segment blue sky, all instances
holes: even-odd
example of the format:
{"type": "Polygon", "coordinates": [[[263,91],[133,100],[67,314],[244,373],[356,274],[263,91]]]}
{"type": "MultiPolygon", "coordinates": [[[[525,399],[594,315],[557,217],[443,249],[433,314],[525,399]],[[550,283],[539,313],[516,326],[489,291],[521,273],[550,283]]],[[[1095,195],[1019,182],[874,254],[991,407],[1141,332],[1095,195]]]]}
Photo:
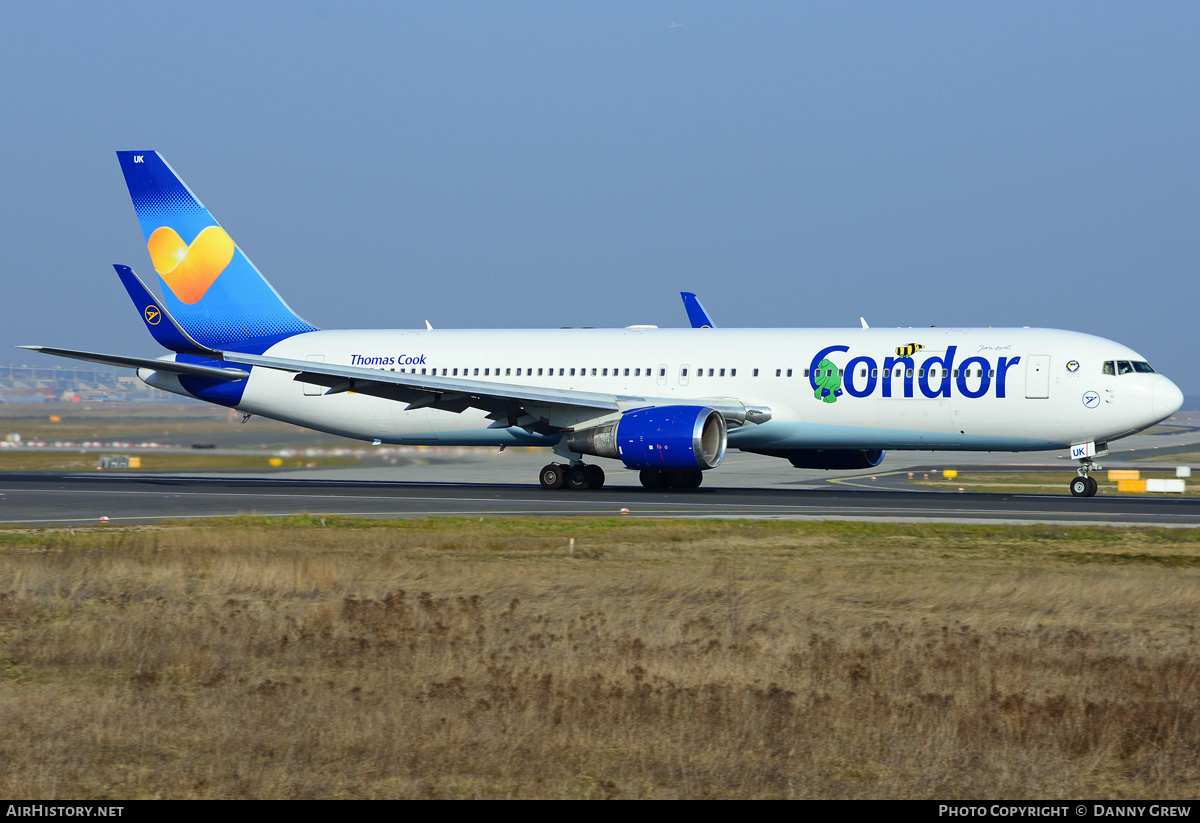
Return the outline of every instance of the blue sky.
{"type": "MultiPolygon", "coordinates": [[[[1196,273],[1200,268],[1200,5],[1179,3],[441,3],[8,4],[4,13],[0,237],[6,262],[0,346],[35,343],[135,354],[157,354],[109,264],[128,263],[149,280],[152,270],[113,151],[159,149],[297,312],[320,327],[514,327],[686,325],[678,291],[694,289],[724,326],[856,326],[861,314],[874,326],[1047,326],[1085,331],[1128,343],[1191,393],[1198,393],[1196,273]]],[[[0,359],[27,363],[35,356],[13,351],[0,359]]]]}

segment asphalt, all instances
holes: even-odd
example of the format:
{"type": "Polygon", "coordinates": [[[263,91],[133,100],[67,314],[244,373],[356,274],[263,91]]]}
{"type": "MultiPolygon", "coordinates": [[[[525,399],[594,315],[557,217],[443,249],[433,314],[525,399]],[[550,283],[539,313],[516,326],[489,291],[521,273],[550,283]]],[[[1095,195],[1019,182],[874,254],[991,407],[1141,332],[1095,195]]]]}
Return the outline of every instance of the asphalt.
{"type": "MultiPolygon", "coordinates": [[[[999,454],[892,452],[878,469],[850,473],[795,470],[784,460],[735,452],[694,491],[647,491],[638,484],[637,474],[612,461],[596,461],[607,470],[607,486],[595,492],[544,491],[535,483],[539,468],[552,457],[544,450],[431,449],[371,466],[226,473],[42,472],[0,472],[0,526],[74,526],[101,523],[136,523],[245,515],[335,514],[374,517],[473,516],[589,516],[727,518],[854,519],[905,522],[1085,523],[1200,527],[1200,498],[1101,495],[1086,499],[1062,495],[960,493],[908,486],[908,477],[955,467],[962,471],[1058,472],[1065,488],[1075,466],[1061,454],[999,454]]],[[[1200,452],[1200,413],[1173,418],[1171,427],[1127,438],[1102,462],[1106,467],[1169,469],[1175,464],[1165,455],[1200,452]]]]}
{"type": "Polygon", "coordinates": [[[836,485],[790,488],[723,488],[709,485],[690,492],[653,492],[624,484],[590,492],[545,491],[531,483],[523,485],[217,477],[182,477],[122,474],[56,474],[41,472],[0,474],[0,525],[75,526],[98,524],[104,516],[111,523],[150,523],[162,520],[246,515],[335,514],[385,518],[440,516],[594,516],[706,518],[851,519],[924,522],[1088,523],[1200,527],[1200,499],[1102,496],[1086,499],[1052,495],[983,494],[874,490],[836,485]]]}

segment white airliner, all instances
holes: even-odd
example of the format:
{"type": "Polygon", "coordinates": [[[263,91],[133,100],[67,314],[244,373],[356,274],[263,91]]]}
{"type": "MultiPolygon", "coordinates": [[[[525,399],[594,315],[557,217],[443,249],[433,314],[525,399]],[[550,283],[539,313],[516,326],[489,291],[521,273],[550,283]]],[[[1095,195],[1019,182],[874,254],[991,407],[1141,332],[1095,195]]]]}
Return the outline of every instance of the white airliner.
{"type": "Polygon", "coordinates": [[[155,359],[29,346],[45,353],[135,368],[145,382],[160,389],[310,428],[378,443],[548,447],[561,458],[540,471],[542,486],[583,490],[603,486],[604,472],[584,456],[610,458],[639,471],[647,488],[696,488],[707,470],[717,469],[729,447],[788,459],[796,468],[861,469],[878,466],[887,450],[1027,451],[1068,449],[1080,465],[1070,491],[1079,496],[1095,495],[1094,460],[1114,440],[1152,426],[1181,408],[1182,392],[1129,347],[1092,335],[1048,329],[736,329],[378,330],[324,331],[298,318],[157,152],[117,152],[164,296],[160,301],[126,265],[115,268],[156,341],[174,353],[155,359]]]}

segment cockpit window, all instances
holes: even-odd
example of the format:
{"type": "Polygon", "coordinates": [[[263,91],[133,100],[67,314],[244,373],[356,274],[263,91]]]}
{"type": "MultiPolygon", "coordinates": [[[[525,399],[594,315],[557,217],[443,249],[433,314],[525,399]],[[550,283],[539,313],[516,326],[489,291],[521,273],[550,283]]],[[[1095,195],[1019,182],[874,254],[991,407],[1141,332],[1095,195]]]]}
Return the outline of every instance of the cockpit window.
{"type": "Polygon", "coordinates": [[[1142,361],[1134,361],[1133,364],[1134,370],[1139,373],[1155,373],[1155,371],[1149,363],[1142,361]]]}
{"type": "Polygon", "coordinates": [[[1115,365],[1114,361],[1106,361],[1103,365],[1102,373],[1105,375],[1115,375],[1115,365]]]}
{"type": "Polygon", "coordinates": [[[1118,375],[1133,373],[1134,369],[1130,361],[1118,361],[1117,363],[1118,375]]]}

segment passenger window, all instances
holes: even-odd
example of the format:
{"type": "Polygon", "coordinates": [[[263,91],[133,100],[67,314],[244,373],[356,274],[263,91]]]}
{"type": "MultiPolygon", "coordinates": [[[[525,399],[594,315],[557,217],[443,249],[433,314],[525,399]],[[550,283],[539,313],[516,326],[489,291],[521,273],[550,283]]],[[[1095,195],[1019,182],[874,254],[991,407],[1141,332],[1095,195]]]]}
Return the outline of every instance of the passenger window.
{"type": "Polygon", "coordinates": [[[522,370],[520,367],[516,368],[516,376],[521,376],[522,374],[522,370]]]}
{"type": "Polygon", "coordinates": [[[923,377],[925,376],[924,371],[924,369],[919,369],[918,371],[918,375],[919,377],[923,377]]]}
{"type": "Polygon", "coordinates": [[[630,376],[630,369],[625,367],[624,372],[624,376],[630,376]]]}
{"type": "Polygon", "coordinates": [[[453,372],[453,376],[458,376],[458,369],[456,368],[454,368],[453,372]]]}
{"type": "Polygon", "coordinates": [[[737,372],[736,368],[734,368],[730,370],[730,376],[732,377],[736,377],[737,373],[737,372]]]}
{"type": "Polygon", "coordinates": [[[661,368],[660,370],[660,374],[659,376],[665,377],[666,368],[661,368]]]}
{"type": "Polygon", "coordinates": [[[473,373],[474,376],[478,376],[479,374],[479,370],[478,368],[474,368],[473,373]]]}
{"type": "Polygon", "coordinates": [[[787,371],[787,377],[789,377],[789,378],[793,376],[793,370],[789,368],[787,371]]]}
{"type": "Polygon", "coordinates": [[[592,376],[596,376],[597,374],[597,370],[596,368],[592,368],[591,372],[592,376]]]}
{"type": "Polygon", "coordinates": [[[484,376],[488,376],[490,372],[490,369],[486,368],[484,370],[484,376]]]}
{"type": "Polygon", "coordinates": [[[422,374],[426,374],[426,370],[424,367],[421,371],[422,374]]]}
{"type": "Polygon", "coordinates": [[[878,376],[878,369],[872,369],[871,371],[871,375],[869,375],[873,378],[877,378],[878,376]]]}
{"type": "Polygon", "coordinates": [[[719,370],[719,376],[724,378],[725,374],[725,369],[723,368],[719,370]]]}
{"type": "Polygon", "coordinates": [[[681,376],[686,377],[688,376],[688,370],[686,367],[682,368],[681,369],[681,376]]]}
{"type": "Polygon", "coordinates": [[[636,377],[640,377],[641,368],[635,368],[635,372],[634,376],[636,377]]]}
{"type": "Polygon", "coordinates": [[[570,371],[570,376],[575,376],[576,372],[575,368],[571,368],[570,371]]]}
{"type": "Polygon", "coordinates": [[[538,370],[538,375],[539,377],[543,375],[543,370],[544,369],[540,368],[538,370]]]}
{"type": "Polygon", "coordinates": [[[608,376],[608,369],[606,368],[605,367],[602,371],[602,376],[608,376]]]}
{"type": "Polygon", "coordinates": [[[565,372],[565,368],[561,367],[559,369],[559,376],[563,376],[565,372]]]}
{"type": "Polygon", "coordinates": [[[838,375],[841,379],[844,375],[844,370],[842,369],[838,369],[838,375]]]}
{"type": "Polygon", "coordinates": [[[995,370],[993,369],[989,369],[988,376],[990,377],[994,377],[995,375],[995,370]]]}
{"type": "Polygon", "coordinates": [[[781,371],[782,370],[778,369],[776,371],[776,377],[780,377],[781,375],[781,371]]]}
{"type": "Polygon", "coordinates": [[[866,377],[867,375],[867,370],[864,368],[860,370],[860,377],[866,377]]]}
{"type": "Polygon", "coordinates": [[[912,369],[908,369],[907,368],[905,377],[911,378],[913,375],[913,371],[912,369]]]}
{"type": "Polygon", "coordinates": [[[759,375],[759,370],[760,369],[757,368],[753,369],[752,377],[758,377],[759,375]]]}
{"type": "Polygon", "coordinates": [[[804,369],[803,374],[804,377],[809,377],[809,369],[804,369]]]}

